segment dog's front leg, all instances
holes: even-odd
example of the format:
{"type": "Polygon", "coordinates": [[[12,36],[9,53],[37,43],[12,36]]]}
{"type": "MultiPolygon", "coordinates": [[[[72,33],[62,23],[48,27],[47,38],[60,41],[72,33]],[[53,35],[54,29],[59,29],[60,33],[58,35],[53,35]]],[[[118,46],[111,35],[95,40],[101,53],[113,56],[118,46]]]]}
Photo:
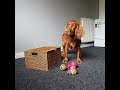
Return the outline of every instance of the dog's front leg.
{"type": "Polygon", "coordinates": [[[64,49],[64,58],[63,63],[69,62],[68,61],[68,46],[66,45],[64,49]]]}
{"type": "Polygon", "coordinates": [[[65,46],[61,46],[63,47],[62,56],[63,57],[65,57],[65,46]]]}
{"type": "Polygon", "coordinates": [[[80,58],[80,53],[81,55],[80,50],[81,52],[80,47],[80,45],[78,43],[77,50],[77,63],[79,64],[83,63],[82,62],[80,58]]]}

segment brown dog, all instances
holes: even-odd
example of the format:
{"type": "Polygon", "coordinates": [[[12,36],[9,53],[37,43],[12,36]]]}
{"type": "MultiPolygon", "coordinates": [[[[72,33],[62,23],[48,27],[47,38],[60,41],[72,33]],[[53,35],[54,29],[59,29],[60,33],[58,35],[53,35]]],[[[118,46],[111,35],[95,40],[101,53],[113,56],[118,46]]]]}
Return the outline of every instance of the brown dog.
{"type": "Polygon", "coordinates": [[[63,62],[64,63],[68,62],[68,50],[69,48],[73,49],[77,49],[77,63],[79,64],[83,63],[82,62],[80,58],[80,52],[81,38],[82,37],[84,32],[83,29],[82,25],[77,21],[75,20],[70,20],[72,21],[68,21],[65,27],[65,31],[62,36],[62,40],[63,54],[64,59],[63,62]]]}

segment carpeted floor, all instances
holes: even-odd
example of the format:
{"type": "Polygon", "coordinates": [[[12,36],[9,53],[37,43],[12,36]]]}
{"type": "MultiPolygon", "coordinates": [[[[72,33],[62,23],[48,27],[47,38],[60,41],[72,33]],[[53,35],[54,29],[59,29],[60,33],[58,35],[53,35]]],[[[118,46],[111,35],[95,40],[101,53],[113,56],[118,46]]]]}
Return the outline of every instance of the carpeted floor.
{"type": "MultiPolygon", "coordinates": [[[[83,64],[78,65],[77,71],[78,69],[78,74],[74,75],[68,75],[67,76],[66,71],[61,71],[59,68],[59,67],[61,64],[61,63],[53,69],[50,71],[39,71],[26,69],[25,65],[24,58],[16,59],[15,62],[15,90],[105,90],[105,48],[91,47],[81,48],[82,56],[82,58],[83,64]]],[[[76,53],[74,52],[69,52],[69,56],[70,60],[66,65],[70,62],[74,60],[76,60],[76,53]]]]}

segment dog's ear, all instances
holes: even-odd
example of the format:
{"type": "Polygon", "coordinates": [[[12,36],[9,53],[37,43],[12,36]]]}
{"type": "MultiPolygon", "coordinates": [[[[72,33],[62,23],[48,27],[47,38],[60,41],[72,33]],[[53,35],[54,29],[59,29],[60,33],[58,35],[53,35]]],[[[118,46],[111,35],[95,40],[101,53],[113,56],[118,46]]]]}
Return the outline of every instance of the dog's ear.
{"type": "Polygon", "coordinates": [[[68,30],[68,26],[70,21],[68,21],[65,26],[65,34],[68,34],[66,33],[70,30],[68,30]]]}
{"type": "Polygon", "coordinates": [[[65,26],[65,30],[67,28],[70,22],[71,21],[68,21],[65,26]]]}
{"type": "Polygon", "coordinates": [[[80,40],[83,36],[84,34],[83,26],[80,24],[82,23],[76,22],[76,27],[75,32],[76,38],[80,40]]]}

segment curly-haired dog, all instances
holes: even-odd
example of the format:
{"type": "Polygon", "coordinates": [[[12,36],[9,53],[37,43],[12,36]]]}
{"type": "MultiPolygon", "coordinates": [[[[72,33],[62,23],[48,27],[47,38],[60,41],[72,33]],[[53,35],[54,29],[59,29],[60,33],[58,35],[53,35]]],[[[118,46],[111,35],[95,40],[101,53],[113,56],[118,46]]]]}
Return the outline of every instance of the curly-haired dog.
{"type": "Polygon", "coordinates": [[[68,50],[69,48],[74,49],[78,50],[77,51],[77,63],[79,64],[83,63],[82,62],[80,58],[80,53],[82,52],[80,52],[81,38],[83,35],[84,31],[82,26],[81,23],[75,20],[72,20],[68,21],[65,27],[65,31],[62,36],[62,40],[63,54],[64,59],[63,62],[64,63],[68,62],[68,50]]]}

